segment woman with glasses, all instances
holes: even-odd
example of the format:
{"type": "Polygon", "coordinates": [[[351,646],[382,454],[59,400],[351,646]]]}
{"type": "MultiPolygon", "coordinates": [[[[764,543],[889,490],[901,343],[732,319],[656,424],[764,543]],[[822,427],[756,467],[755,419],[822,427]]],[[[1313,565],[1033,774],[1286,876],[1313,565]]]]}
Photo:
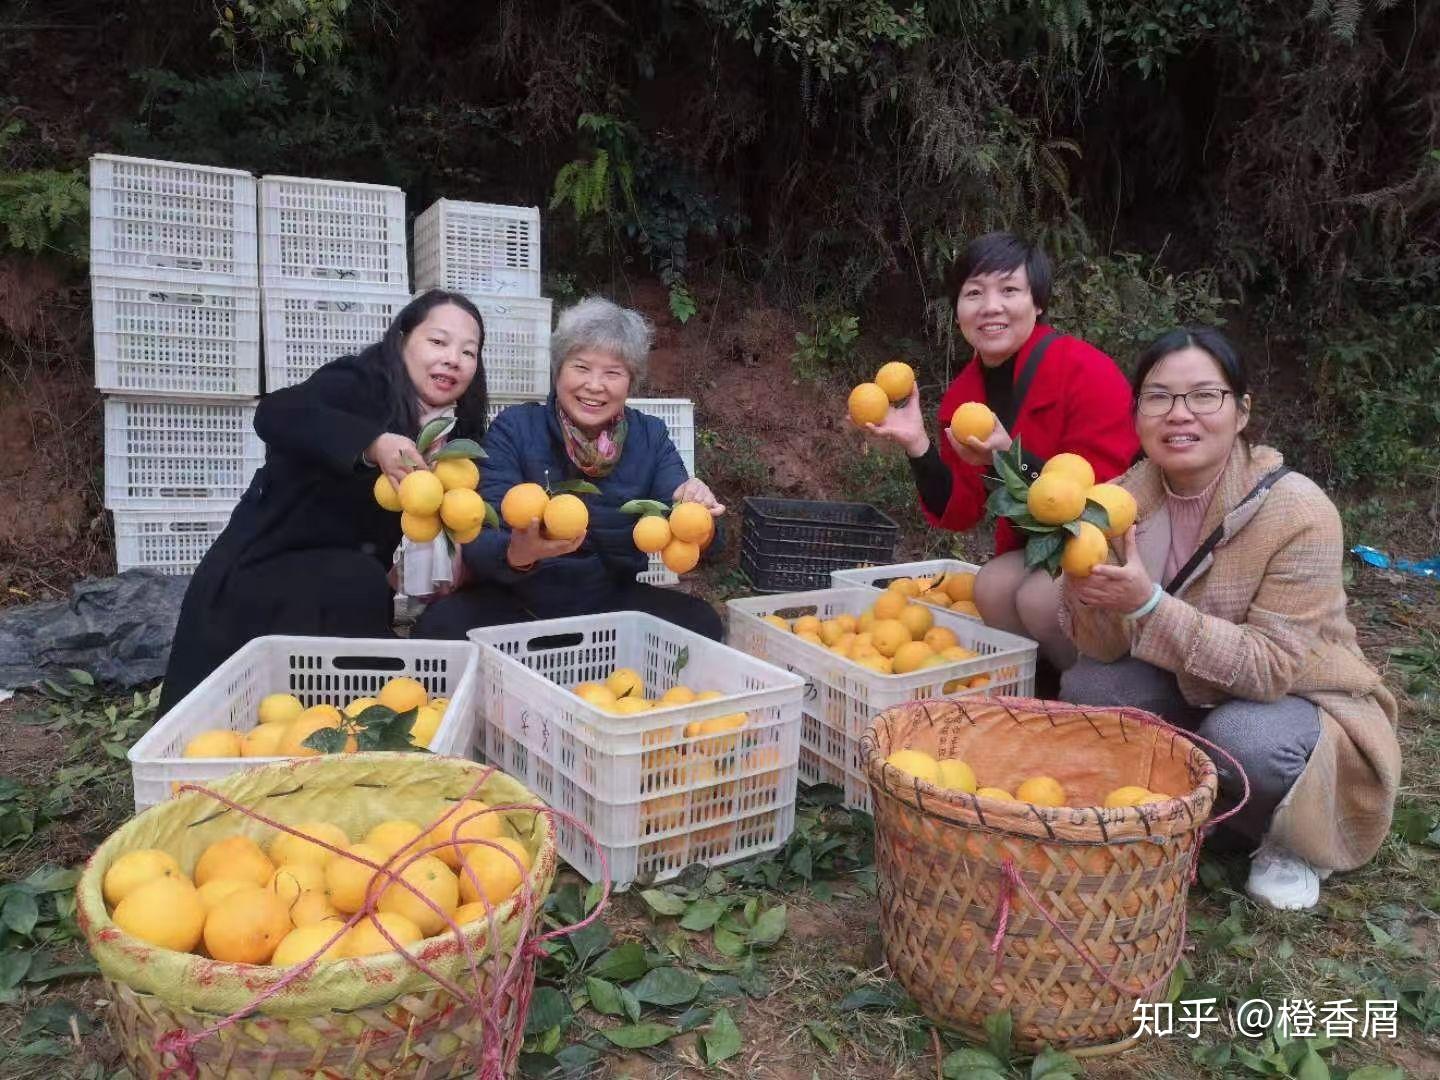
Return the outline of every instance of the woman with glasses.
{"type": "MultiPolygon", "coordinates": [[[[994,455],[1020,440],[1027,480],[1034,480],[1047,459],[1062,453],[1077,454],[1091,464],[1097,481],[1108,481],[1132,465],[1138,450],[1130,414],[1130,391],[1123,374],[1109,356],[1080,339],[1060,333],[1041,321],[1050,301],[1052,269],[1044,250],[1011,233],[998,231],[973,240],[955,266],[955,320],[975,354],[947,388],[938,409],[939,446],[928,437],[917,392],[891,410],[881,424],[866,425],[867,433],[897,443],[909,457],[922,511],[932,525],[959,532],[974,527],[984,516],[994,455]],[[948,426],[958,408],[967,402],[985,403],[997,419],[989,437],[958,440],[948,426]]],[[[975,583],[974,601],[985,624],[1034,639],[1052,670],[1068,667],[1076,655],[1058,620],[1058,589],[1048,574],[1024,567],[1023,537],[1003,518],[995,526],[995,557],[985,564],[975,583]]]]}
{"type": "MultiPolygon", "coordinates": [[[[1255,848],[1246,889],[1257,901],[1282,909],[1311,908],[1318,900],[1320,881],[1334,870],[1350,870],[1370,861],[1388,831],[1400,773],[1395,701],[1361,653],[1345,607],[1342,525],[1334,505],[1314,482],[1286,468],[1278,451],[1246,441],[1251,404],[1244,364],[1227,338],[1212,328],[1168,332],[1141,354],[1133,379],[1136,427],[1144,458],[1117,482],[1137,499],[1138,521],[1124,536],[1120,564],[1097,566],[1087,578],[1064,577],[1062,619],[1082,656],[1062,677],[1061,698],[1085,705],[1131,705],[1154,712],[1222,747],[1239,762],[1249,785],[1249,800],[1229,825],[1255,848]]],[[[1220,772],[1220,809],[1236,804],[1244,787],[1223,755],[1213,754],[1220,772]]]]}

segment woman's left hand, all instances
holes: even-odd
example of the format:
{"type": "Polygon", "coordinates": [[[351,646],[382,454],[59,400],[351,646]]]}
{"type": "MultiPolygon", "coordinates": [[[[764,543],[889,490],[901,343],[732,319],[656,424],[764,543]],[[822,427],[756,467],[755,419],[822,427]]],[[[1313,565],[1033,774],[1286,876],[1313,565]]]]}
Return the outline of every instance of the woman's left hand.
{"type": "Polygon", "coordinates": [[[696,502],[703,506],[711,512],[712,516],[719,516],[724,513],[725,507],[719,503],[707,485],[698,478],[691,477],[679,486],[672,495],[672,502],[676,503],[684,501],[696,502]]]}
{"type": "Polygon", "coordinates": [[[1144,606],[1151,597],[1155,585],[1141,559],[1136,538],[1135,528],[1132,524],[1123,537],[1125,561],[1122,565],[1101,564],[1094,567],[1087,578],[1068,577],[1066,586],[1071,595],[1087,606],[1127,614],[1144,606]]]}

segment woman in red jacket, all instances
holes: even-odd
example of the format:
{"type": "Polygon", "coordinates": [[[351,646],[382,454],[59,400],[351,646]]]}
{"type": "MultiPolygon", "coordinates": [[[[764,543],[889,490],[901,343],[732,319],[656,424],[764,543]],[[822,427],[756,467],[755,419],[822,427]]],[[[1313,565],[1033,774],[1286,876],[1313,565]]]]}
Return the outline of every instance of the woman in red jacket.
{"type": "MultiPolygon", "coordinates": [[[[938,451],[927,435],[917,392],[868,431],[901,445],[909,457],[923,513],[932,524],[955,531],[969,530],[981,520],[993,477],[992,454],[1009,449],[1014,438],[1021,442],[1027,479],[1033,481],[1048,458],[1063,452],[1077,453],[1091,464],[1099,482],[1125,472],[1138,454],[1128,382],[1110,357],[1079,339],[1061,334],[1039,321],[1050,300],[1052,269],[1045,252],[1012,234],[998,231],[972,241],[957,266],[956,322],[976,354],[945,391],[937,414],[942,437],[938,451]],[[986,440],[957,441],[949,430],[950,419],[961,403],[984,402],[997,416],[996,428],[986,440]]],[[[1024,569],[1022,537],[1003,519],[996,525],[996,557],[985,564],[976,581],[975,602],[986,624],[1031,638],[1039,644],[1042,656],[1061,669],[1074,662],[1075,649],[1059,626],[1059,587],[1045,572],[1024,569]]]]}

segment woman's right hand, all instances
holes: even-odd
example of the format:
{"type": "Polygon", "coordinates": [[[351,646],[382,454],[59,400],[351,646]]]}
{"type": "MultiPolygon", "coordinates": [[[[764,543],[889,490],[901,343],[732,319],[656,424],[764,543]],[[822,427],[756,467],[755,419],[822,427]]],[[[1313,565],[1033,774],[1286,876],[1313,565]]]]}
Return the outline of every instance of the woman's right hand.
{"type": "Polygon", "coordinates": [[[535,518],[527,529],[511,529],[510,539],[506,554],[506,560],[513,569],[525,569],[533,566],[541,560],[563,556],[578,550],[587,535],[584,531],[572,540],[551,539],[542,535],[540,518],[535,518]]]}
{"type": "Polygon", "coordinates": [[[901,447],[909,457],[916,458],[923,456],[930,446],[921,409],[918,389],[913,391],[905,402],[898,406],[892,406],[881,424],[863,424],[863,430],[871,436],[892,442],[901,447]]]}
{"type": "Polygon", "coordinates": [[[410,472],[427,467],[423,457],[413,440],[403,435],[392,433],[384,433],[376,438],[365,450],[365,457],[388,477],[397,490],[404,479],[410,472]]]}

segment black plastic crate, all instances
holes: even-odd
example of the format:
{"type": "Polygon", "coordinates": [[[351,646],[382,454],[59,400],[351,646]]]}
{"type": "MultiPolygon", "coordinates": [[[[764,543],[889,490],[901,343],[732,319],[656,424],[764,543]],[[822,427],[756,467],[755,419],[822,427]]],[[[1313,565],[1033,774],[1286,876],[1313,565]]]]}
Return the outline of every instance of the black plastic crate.
{"type": "Polygon", "coordinates": [[[897,523],[870,504],[759,498],[743,499],[743,530],[740,566],[754,588],[763,592],[787,592],[829,588],[831,570],[893,562],[899,529],[897,523]]]}

